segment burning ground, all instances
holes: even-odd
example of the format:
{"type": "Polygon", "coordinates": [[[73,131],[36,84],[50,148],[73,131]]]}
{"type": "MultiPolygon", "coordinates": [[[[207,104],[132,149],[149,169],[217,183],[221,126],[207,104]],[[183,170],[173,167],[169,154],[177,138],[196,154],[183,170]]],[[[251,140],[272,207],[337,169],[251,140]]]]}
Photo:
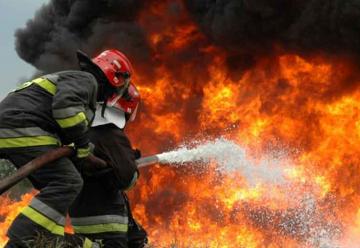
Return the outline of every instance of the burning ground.
{"type": "MultiPolygon", "coordinates": [[[[143,101],[139,118],[126,129],[134,145],[142,150],[145,155],[171,150],[186,141],[212,139],[221,136],[236,143],[245,150],[248,158],[256,166],[268,156],[286,171],[286,182],[274,181],[249,183],[245,175],[237,171],[219,172],[215,160],[201,166],[189,163],[184,166],[157,166],[143,170],[137,188],[130,193],[135,215],[148,231],[152,242],[161,247],[176,241],[180,246],[207,247],[359,247],[360,231],[360,152],[360,115],[359,70],[360,4],[356,1],[325,0],[305,1],[233,0],[211,1],[199,0],[189,1],[172,0],[154,1],[79,0],[65,1],[54,0],[43,6],[25,28],[17,31],[17,51],[21,58],[37,67],[38,71],[47,72],[75,67],[75,50],[79,48],[93,55],[105,48],[116,47],[130,56],[136,71],[134,81],[139,87],[143,101]]],[[[16,204],[3,197],[1,208],[3,219],[10,216],[4,208],[12,208],[16,204]]]]}

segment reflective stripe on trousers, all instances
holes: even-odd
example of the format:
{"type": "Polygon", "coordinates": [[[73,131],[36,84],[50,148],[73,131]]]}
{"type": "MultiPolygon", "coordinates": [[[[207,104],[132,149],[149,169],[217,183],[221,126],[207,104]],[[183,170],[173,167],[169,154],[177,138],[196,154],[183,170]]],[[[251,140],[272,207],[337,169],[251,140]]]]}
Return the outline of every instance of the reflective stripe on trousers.
{"type": "Polygon", "coordinates": [[[128,228],[128,217],[116,215],[103,215],[101,216],[82,217],[78,218],[71,218],[71,220],[75,233],[82,234],[94,234],[108,232],[127,232],[128,228]]]}
{"type": "Polygon", "coordinates": [[[34,222],[41,226],[45,229],[54,234],[63,236],[64,234],[65,217],[57,211],[47,205],[39,200],[34,198],[28,207],[26,207],[20,212],[34,222]]]}
{"type": "MultiPolygon", "coordinates": [[[[39,192],[28,206],[16,217],[8,230],[8,237],[12,240],[17,240],[24,243],[31,242],[39,233],[43,234],[50,239],[57,238],[61,240],[64,233],[64,218],[70,206],[80,192],[83,185],[83,181],[79,172],[69,158],[62,158],[52,162],[50,165],[38,169],[29,176],[30,181],[39,192]]],[[[1,152],[18,168],[22,168],[22,166],[35,158],[55,148],[54,146],[39,146],[37,147],[31,147],[8,149],[2,149],[1,152]]]]}
{"type": "Polygon", "coordinates": [[[27,127],[23,128],[0,128],[0,148],[17,148],[22,147],[39,146],[56,145],[60,145],[60,141],[56,135],[43,130],[38,127],[27,127]]]}

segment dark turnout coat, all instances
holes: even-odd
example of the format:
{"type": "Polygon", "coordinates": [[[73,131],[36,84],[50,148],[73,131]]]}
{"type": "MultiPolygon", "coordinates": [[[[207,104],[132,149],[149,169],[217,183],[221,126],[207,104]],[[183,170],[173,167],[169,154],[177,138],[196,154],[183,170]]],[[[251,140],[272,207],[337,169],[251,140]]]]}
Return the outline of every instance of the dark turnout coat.
{"type": "Polygon", "coordinates": [[[135,156],[130,141],[121,129],[112,124],[108,124],[90,128],[90,140],[95,146],[94,155],[106,161],[109,167],[113,169],[100,177],[106,187],[111,191],[128,190],[136,181],[138,176],[138,172],[135,160],[135,156]]]}
{"type": "Polygon", "coordinates": [[[107,124],[90,128],[90,140],[95,146],[94,155],[106,161],[111,169],[100,171],[90,176],[84,176],[84,184],[83,189],[70,209],[70,216],[74,230],[77,235],[84,236],[92,240],[101,240],[105,248],[110,247],[143,247],[147,239],[145,231],[133,220],[127,198],[123,191],[132,187],[135,183],[138,177],[138,171],[135,162],[135,155],[130,143],[123,131],[112,124],[107,124]]]}
{"type": "Polygon", "coordinates": [[[0,148],[13,148],[37,146],[56,145],[61,142],[66,144],[73,143],[79,147],[87,145],[89,141],[88,131],[89,125],[93,118],[96,106],[97,90],[97,82],[93,75],[89,73],[81,71],[64,71],[50,74],[49,74],[25,83],[9,94],[0,104],[0,148]]]}

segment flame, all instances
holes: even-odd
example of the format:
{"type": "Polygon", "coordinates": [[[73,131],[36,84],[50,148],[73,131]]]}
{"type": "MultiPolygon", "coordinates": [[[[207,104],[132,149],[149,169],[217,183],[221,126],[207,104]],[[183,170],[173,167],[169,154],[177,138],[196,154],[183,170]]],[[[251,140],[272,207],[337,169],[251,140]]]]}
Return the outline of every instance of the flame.
{"type": "MultiPolygon", "coordinates": [[[[155,246],[170,247],[172,243],[179,247],[322,247],[357,247],[360,234],[360,181],[358,175],[360,168],[360,93],[356,90],[360,82],[355,63],[346,58],[326,56],[322,54],[303,55],[280,52],[274,55],[258,58],[251,67],[234,72],[227,66],[227,55],[232,51],[225,51],[209,42],[185,12],[181,10],[182,2],[178,1],[179,12],[168,8],[169,1],[158,1],[149,5],[139,16],[139,22],[147,32],[153,55],[154,71],[148,75],[141,62],[136,66],[138,73],[135,78],[143,100],[142,112],[136,122],[130,125],[127,131],[133,143],[148,155],[171,149],[191,139],[204,139],[222,136],[232,140],[248,151],[249,157],[255,163],[270,155],[277,157],[279,166],[285,164],[286,184],[258,183],[250,185],[242,173],[218,173],[215,162],[201,168],[191,165],[176,167],[159,165],[141,170],[141,178],[136,188],[130,192],[134,215],[148,232],[150,240],[155,246]]],[[[7,216],[1,230],[5,230],[17,210],[14,206],[26,204],[26,200],[16,203],[4,198],[2,202],[0,216],[7,216]],[[14,209],[11,213],[5,209],[14,209]]]]}
{"type": "Polygon", "coordinates": [[[0,247],[4,247],[7,241],[6,232],[11,223],[15,218],[17,215],[21,210],[23,208],[29,203],[33,195],[33,193],[27,193],[22,196],[20,201],[12,200],[6,195],[0,197],[1,198],[0,203],[0,216],[2,216],[2,220],[0,222],[0,247]]]}

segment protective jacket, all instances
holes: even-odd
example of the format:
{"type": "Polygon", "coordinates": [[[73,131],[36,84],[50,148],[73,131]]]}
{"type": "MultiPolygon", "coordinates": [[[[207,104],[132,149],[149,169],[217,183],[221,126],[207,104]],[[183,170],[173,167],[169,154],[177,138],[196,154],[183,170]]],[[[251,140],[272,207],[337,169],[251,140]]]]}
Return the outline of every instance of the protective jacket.
{"type": "Polygon", "coordinates": [[[128,139],[121,129],[112,124],[107,124],[90,128],[90,140],[95,146],[94,155],[106,161],[110,166],[111,170],[102,171],[90,176],[84,176],[84,185],[81,192],[70,209],[69,213],[75,234],[94,240],[101,240],[104,248],[113,247],[143,247],[147,240],[145,231],[136,223],[132,217],[130,208],[126,196],[122,191],[129,188],[134,185],[138,177],[138,173],[136,165],[134,152],[128,139]]]}
{"type": "Polygon", "coordinates": [[[94,77],[89,73],[81,71],[65,71],[47,75],[22,84],[20,87],[8,95],[0,104],[0,148],[13,148],[33,146],[55,145],[61,142],[66,144],[73,143],[79,147],[87,145],[89,141],[88,132],[88,127],[93,118],[96,106],[97,88],[97,83],[94,77]]]}
{"type": "Polygon", "coordinates": [[[90,130],[90,140],[95,146],[94,155],[106,161],[111,169],[107,172],[100,174],[99,178],[107,188],[108,190],[116,192],[120,190],[126,190],[132,187],[135,183],[138,177],[138,170],[135,161],[135,156],[129,140],[122,130],[117,127],[113,124],[100,125],[102,126],[92,127],[90,130]]]}

